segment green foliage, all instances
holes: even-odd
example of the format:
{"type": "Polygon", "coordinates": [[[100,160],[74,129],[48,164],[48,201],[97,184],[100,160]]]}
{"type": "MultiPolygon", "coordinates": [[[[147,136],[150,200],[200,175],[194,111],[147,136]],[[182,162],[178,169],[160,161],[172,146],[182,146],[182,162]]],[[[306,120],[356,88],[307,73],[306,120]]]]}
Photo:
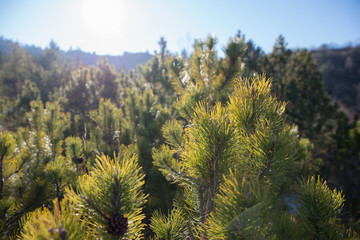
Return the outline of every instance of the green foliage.
{"type": "MultiPolygon", "coordinates": [[[[349,130],[349,135],[354,144],[353,144],[355,149],[360,149],[360,121],[358,121],[360,120],[356,121],[356,123],[355,127],[349,130]]],[[[360,160],[360,152],[358,152],[358,157],[360,160]]]]}
{"type": "MultiPolygon", "coordinates": [[[[349,130],[355,126],[355,121],[353,122],[340,110],[343,109],[332,96],[327,94],[321,73],[330,74],[323,68],[319,68],[313,56],[322,62],[324,67],[328,64],[329,69],[333,69],[331,65],[335,61],[329,55],[329,59],[325,60],[326,53],[322,51],[315,52],[311,52],[306,49],[293,51],[287,49],[284,37],[280,37],[275,45],[272,53],[264,57],[263,65],[263,69],[268,75],[274,79],[274,87],[273,91],[279,98],[288,102],[286,110],[288,121],[298,126],[299,135],[303,138],[308,138],[313,145],[312,156],[304,156],[304,145],[300,147],[300,157],[307,157],[299,161],[300,165],[306,161],[307,163],[300,174],[314,174],[313,170],[319,169],[322,176],[329,180],[330,185],[343,189],[347,197],[344,210],[348,213],[344,216],[345,221],[351,221],[356,222],[359,217],[359,202],[358,193],[359,186],[356,175],[359,175],[358,153],[351,140],[349,134],[349,130]]],[[[354,82],[347,80],[343,73],[341,76],[342,82],[353,82],[348,86],[349,88],[354,82]]],[[[337,95],[345,88],[339,87],[335,90],[337,95]]],[[[345,64],[344,53],[342,50],[335,50],[338,55],[341,51],[345,64]]],[[[348,63],[355,59],[351,55],[348,59],[348,63]]],[[[336,52],[329,50],[330,55],[336,52]]]]}
{"type": "Polygon", "coordinates": [[[118,88],[117,75],[114,70],[113,67],[109,65],[108,60],[105,58],[98,62],[99,73],[98,71],[97,76],[97,78],[99,82],[102,86],[102,90],[99,95],[103,98],[111,99],[114,103],[115,102],[117,98],[117,90],[118,88]]]}
{"type": "Polygon", "coordinates": [[[245,130],[245,133],[251,133],[261,122],[266,120],[272,124],[275,130],[278,125],[284,124],[284,119],[283,115],[285,110],[285,103],[279,101],[271,95],[271,81],[266,79],[265,75],[250,79],[242,79],[237,82],[233,95],[230,99],[230,103],[229,108],[234,117],[236,124],[239,129],[245,130]]]}
{"type": "Polygon", "coordinates": [[[262,214],[262,206],[265,196],[265,189],[257,179],[253,177],[241,176],[238,171],[234,173],[231,171],[228,177],[226,177],[220,187],[219,193],[215,201],[216,209],[211,215],[208,222],[207,233],[210,239],[264,239],[264,233],[262,229],[262,224],[261,220],[262,214]]]}
{"type": "Polygon", "coordinates": [[[137,157],[131,154],[127,149],[123,149],[125,152],[112,159],[104,155],[98,157],[94,167],[90,173],[79,177],[78,182],[78,188],[76,192],[71,189],[67,191],[68,198],[75,203],[78,208],[84,208],[84,221],[91,227],[89,230],[94,239],[98,238],[107,239],[141,239],[144,226],[142,222],[145,216],[141,212],[147,197],[143,194],[141,189],[144,184],[144,176],[137,162],[137,157]],[[125,233],[118,235],[111,230],[112,222],[118,216],[126,217],[126,229],[125,233]]]}
{"type": "Polygon", "coordinates": [[[54,193],[55,191],[55,196],[60,200],[61,200],[64,194],[65,187],[76,184],[75,183],[75,177],[73,169],[71,165],[72,164],[68,162],[63,158],[59,157],[55,160],[50,162],[46,165],[44,170],[45,174],[45,178],[49,181],[49,183],[53,185],[54,193]]]}
{"type": "Polygon", "coordinates": [[[188,141],[185,147],[185,151],[182,156],[183,163],[189,177],[198,179],[200,183],[206,185],[209,178],[212,179],[212,184],[215,184],[222,175],[227,172],[230,166],[234,165],[235,161],[234,147],[236,139],[233,126],[229,122],[226,115],[226,111],[219,103],[210,109],[205,105],[200,104],[196,107],[192,126],[187,131],[186,133],[188,141]]]}
{"type": "MultiPolygon", "coordinates": [[[[11,158],[12,154],[13,155],[15,148],[15,140],[9,132],[5,131],[0,133],[0,156],[1,162],[5,162],[7,159],[5,158],[11,158]]],[[[2,165],[3,166],[6,164],[2,165]]]]}
{"type": "Polygon", "coordinates": [[[62,153],[62,144],[64,137],[64,133],[70,126],[70,115],[61,112],[61,106],[56,103],[47,102],[43,118],[44,118],[45,130],[50,142],[53,157],[62,153]]]}
{"type": "MultiPolygon", "coordinates": [[[[165,146],[153,151],[154,164],[158,166],[164,175],[170,180],[188,189],[184,191],[190,199],[196,198],[196,202],[185,199],[183,208],[195,209],[198,213],[199,219],[192,219],[196,224],[196,234],[207,235],[206,231],[202,225],[214,210],[214,200],[218,191],[218,184],[222,182],[223,175],[227,175],[231,168],[242,169],[242,173],[248,174],[256,179],[256,176],[273,185],[279,187],[288,185],[293,167],[296,151],[297,136],[293,129],[285,125],[284,116],[284,104],[278,101],[270,95],[270,82],[263,76],[248,81],[238,82],[231,97],[227,108],[218,103],[213,106],[200,103],[194,108],[194,113],[191,119],[191,125],[186,126],[184,134],[180,124],[175,121],[168,122],[163,128],[165,140],[172,148],[165,146]],[[178,153],[180,158],[173,157],[178,153]]],[[[224,232],[225,225],[222,229],[213,231],[224,232]]],[[[237,196],[231,189],[231,196],[237,196]]],[[[241,212],[234,212],[230,214],[241,214],[241,212]]],[[[234,216],[228,216],[230,222],[234,216]]],[[[218,216],[225,217],[224,212],[218,216]]],[[[226,192],[228,197],[228,192],[223,190],[222,195],[226,192]]]]}
{"type": "Polygon", "coordinates": [[[5,129],[16,130],[15,134],[0,133],[1,180],[0,211],[0,233],[3,238],[44,239],[137,239],[154,236],[160,239],[329,239],[357,237],[343,225],[339,215],[344,207],[344,217],[356,230],[359,211],[357,183],[359,150],[357,124],[348,120],[331,101],[327,94],[315,61],[307,50],[287,50],[284,37],[279,38],[271,54],[265,54],[238,32],[224,48],[224,58],[219,58],[216,51],[217,39],[213,36],[195,42],[191,57],[171,55],[166,48],[167,43],[163,38],[159,40],[160,51],[144,66],[138,68],[139,75],[134,71],[116,73],[105,58],[95,67],[85,67],[78,60],[77,67],[68,62],[54,42],[37,57],[33,58],[15,44],[9,56],[1,56],[0,73],[0,121],[5,129]],[[298,177],[305,179],[320,170],[324,173],[331,186],[341,187],[347,195],[347,202],[337,190],[330,191],[324,180],[312,178],[296,182],[298,177]],[[264,70],[273,80],[259,74],[264,70]],[[106,157],[114,153],[114,159],[106,157]]]}
{"type": "Polygon", "coordinates": [[[187,178],[183,175],[181,171],[183,167],[181,162],[172,157],[175,153],[175,151],[170,149],[167,145],[163,145],[158,149],[154,149],[153,152],[153,157],[155,166],[158,166],[168,181],[171,181],[175,183],[177,182],[181,182],[181,179],[185,179],[187,178]]]}
{"type": "Polygon", "coordinates": [[[299,227],[295,218],[293,214],[289,212],[282,212],[275,217],[277,218],[273,218],[273,224],[271,228],[271,232],[273,233],[272,239],[287,239],[292,240],[303,239],[299,233],[299,227]]]}
{"type": "Polygon", "coordinates": [[[124,105],[125,114],[121,137],[119,141],[125,144],[133,143],[136,148],[139,158],[139,163],[143,168],[146,175],[145,193],[153,193],[149,196],[149,200],[145,209],[145,213],[149,218],[155,209],[160,209],[167,211],[171,206],[174,190],[172,186],[166,182],[165,178],[161,174],[153,165],[152,160],[152,148],[157,147],[164,141],[161,135],[161,127],[170,116],[171,113],[167,107],[161,105],[159,97],[149,88],[144,88],[144,86],[141,88],[126,89],[125,92],[127,94],[124,105]]]}
{"type": "Polygon", "coordinates": [[[30,77],[34,77],[34,75],[31,75],[31,71],[34,67],[34,63],[32,57],[26,53],[27,52],[18,45],[20,44],[12,44],[12,50],[6,61],[3,63],[0,77],[0,81],[3,87],[1,93],[2,96],[8,96],[12,99],[15,99],[17,95],[21,93],[23,83],[26,79],[30,79],[30,77]]]}
{"type": "Polygon", "coordinates": [[[143,67],[139,66],[138,70],[141,74],[143,81],[144,79],[145,85],[149,86],[152,91],[157,97],[160,104],[165,105],[171,105],[175,98],[174,94],[174,90],[171,86],[171,81],[169,80],[169,76],[167,66],[168,65],[169,53],[166,48],[167,43],[163,37],[162,37],[158,43],[160,48],[160,53],[155,55],[152,59],[147,62],[143,67]]]}
{"type": "Polygon", "coordinates": [[[285,78],[285,73],[287,69],[287,65],[290,57],[292,53],[289,49],[286,49],[286,44],[284,36],[280,35],[276,41],[272,52],[264,57],[263,70],[265,72],[271,77],[273,78],[274,86],[273,90],[277,97],[281,100],[286,100],[287,87],[289,83],[289,79],[285,78]]]}
{"type": "Polygon", "coordinates": [[[68,122],[69,116],[61,112],[59,106],[55,103],[47,103],[45,110],[41,101],[34,101],[30,103],[31,111],[26,114],[28,118],[29,124],[28,128],[19,128],[16,136],[16,145],[15,140],[7,139],[8,144],[12,144],[12,155],[7,158],[5,171],[1,171],[5,174],[1,179],[5,179],[4,184],[4,189],[6,189],[6,198],[3,202],[4,210],[3,214],[4,224],[1,226],[5,228],[4,235],[10,236],[17,233],[18,226],[17,221],[25,214],[41,206],[50,206],[53,198],[63,199],[64,187],[74,183],[72,167],[62,156],[62,143],[65,129],[69,126],[68,122]]]}
{"type": "Polygon", "coordinates": [[[80,114],[85,115],[92,106],[94,101],[94,98],[98,97],[99,93],[98,94],[99,89],[96,91],[91,91],[91,89],[96,83],[93,75],[95,74],[93,68],[88,69],[75,71],[71,74],[71,77],[67,83],[65,90],[66,98],[61,99],[64,104],[71,113],[76,114],[80,114]]]}
{"type": "Polygon", "coordinates": [[[60,202],[54,200],[54,209],[52,213],[48,208],[39,208],[32,212],[22,219],[23,225],[24,225],[19,239],[38,240],[47,240],[84,239],[89,239],[90,236],[87,234],[86,227],[85,223],[81,220],[82,212],[82,208],[75,208],[74,204],[66,198],[60,202]]]}
{"type": "Polygon", "coordinates": [[[19,114],[24,114],[28,111],[30,110],[30,102],[33,101],[40,100],[40,91],[37,85],[37,84],[32,81],[28,80],[25,80],[24,85],[22,89],[21,95],[16,103],[15,109],[18,109],[19,114]]]}
{"type": "Polygon", "coordinates": [[[185,136],[182,125],[177,121],[168,121],[167,123],[163,125],[162,132],[166,143],[171,146],[176,150],[180,151],[184,146],[185,142],[185,136]]]}
{"type": "Polygon", "coordinates": [[[83,152],[82,140],[78,137],[69,137],[65,139],[66,147],[66,156],[71,159],[75,159],[80,156],[83,152]]]}
{"type": "MultiPolygon", "coordinates": [[[[295,172],[295,166],[301,164],[307,165],[308,169],[302,169],[299,174],[310,174],[317,165],[310,166],[307,162],[313,162],[310,152],[312,147],[309,141],[298,139],[297,128],[288,126],[285,121],[285,104],[271,95],[271,83],[264,75],[237,81],[227,107],[217,103],[213,107],[200,102],[195,108],[189,125],[182,127],[179,122],[173,121],[168,122],[163,128],[163,133],[169,146],[165,146],[153,151],[154,163],[169,180],[184,187],[183,194],[177,201],[177,206],[184,211],[194,227],[194,235],[206,239],[262,239],[271,238],[278,239],[282,237],[293,239],[300,233],[291,231],[300,227],[299,222],[294,223],[295,215],[292,201],[294,197],[291,190],[295,172]],[[234,174],[230,169],[236,169],[234,174]]],[[[342,234],[345,230],[336,220],[333,230],[333,234],[342,234]]],[[[325,215],[327,209],[320,209],[325,215]]],[[[312,213],[316,214],[314,209],[310,209],[312,213]]],[[[328,206],[335,210],[336,206],[328,206]]]]}
{"type": "Polygon", "coordinates": [[[186,208],[185,214],[190,214],[194,230],[194,235],[201,234],[202,230],[201,224],[205,224],[205,220],[213,209],[213,200],[218,187],[218,183],[224,173],[228,172],[229,167],[235,164],[235,147],[236,137],[234,127],[230,122],[226,111],[217,100],[226,102],[228,98],[227,94],[231,91],[232,82],[241,69],[241,61],[240,57],[243,52],[243,39],[239,37],[232,38],[225,52],[227,57],[221,61],[217,59],[215,48],[217,40],[214,36],[210,36],[204,41],[196,41],[193,53],[189,60],[178,57],[170,56],[167,65],[170,76],[169,80],[177,93],[180,97],[174,105],[180,117],[184,119],[185,123],[174,121],[167,122],[162,129],[165,140],[171,147],[162,146],[153,152],[154,165],[158,166],[160,170],[168,180],[175,182],[184,187],[183,192],[187,197],[184,201],[179,199],[175,200],[180,208],[186,208]]]}
{"type": "Polygon", "coordinates": [[[4,192],[4,191],[9,189],[7,189],[3,188],[6,186],[5,180],[7,180],[16,169],[15,162],[13,158],[14,158],[15,143],[15,139],[11,136],[9,132],[2,132],[4,133],[0,133],[0,201],[4,201],[5,197],[5,196],[9,195],[4,192]]]}
{"type": "Polygon", "coordinates": [[[326,131],[326,128],[331,126],[330,118],[334,111],[329,98],[326,93],[324,85],[322,81],[320,72],[316,69],[316,63],[312,58],[310,52],[303,50],[297,52],[291,56],[286,69],[285,77],[289,81],[287,97],[288,104],[287,109],[289,117],[294,124],[298,125],[302,135],[313,139],[326,131]]]}
{"type": "Polygon", "coordinates": [[[295,189],[298,199],[296,204],[298,209],[297,217],[299,226],[298,227],[301,232],[302,239],[341,239],[345,237],[345,231],[339,223],[339,218],[344,202],[344,198],[341,193],[335,190],[331,191],[326,184],[326,181],[322,180],[319,176],[316,179],[313,175],[311,178],[301,180],[295,185],[295,189]]]}
{"type": "Polygon", "coordinates": [[[103,152],[109,154],[116,150],[119,145],[118,140],[121,133],[122,112],[109,100],[100,99],[99,106],[98,110],[90,111],[90,118],[95,122],[94,126],[90,132],[90,137],[93,142],[95,142],[96,147],[96,151],[99,153],[103,152]]]}
{"type": "Polygon", "coordinates": [[[229,108],[231,122],[236,126],[237,142],[237,152],[240,157],[235,174],[231,173],[220,186],[220,192],[216,195],[215,208],[209,220],[207,233],[210,239],[263,239],[272,234],[272,220],[270,216],[279,215],[287,205],[283,199],[289,194],[288,190],[292,180],[297,149],[297,132],[285,124],[285,104],[270,95],[271,82],[262,75],[249,80],[247,79],[237,82],[233,93],[230,97],[229,108]]]}
{"type": "Polygon", "coordinates": [[[246,48],[244,41],[244,36],[240,36],[240,34],[238,34],[232,38],[231,38],[225,49],[225,58],[221,61],[220,66],[220,73],[216,80],[214,84],[216,90],[221,91],[227,88],[232,88],[232,80],[238,76],[239,72],[244,71],[243,58],[246,48]]]}
{"type": "MultiPolygon", "coordinates": [[[[33,101],[30,103],[31,109],[26,115],[28,119],[30,132],[28,133],[22,132],[25,134],[20,138],[27,143],[24,147],[29,149],[34,152],[38,152],[36,157],[40,162],[40,158],[50,158],[54,159],[58,156],[62,154],[62,145],[64,136],[64,132],[70,127],[70,115],[66,114],[61,111],[61,106],[55,102],[51,103],[50,102],[46,103],[46,108],[44,109],[42,101],[33,101]]],[[[23,134],[19,131],[19,137],[23,134]]],[[[20,141],[20,147],[23,145],[20,141]]]]}
{"type": "Polygon", "coordinates": [[[170,74],[170,80],[181,100],[177,104],[178,113],[187,120],[191,117],[192,111],[198,101],[204,101],[210,104],[214,104],[217,100],[223,103],[228,100],[228,94],[231,93],[233,80],[241,74],[243,70],[243,64],[242,57],[245,51],[244,39],[238,35],[230,39],[229,44],[224,48],[225,58],[218,60],[215,48],[217,43],[216,36],[208,36],[206,40],[202,41],[195,41],[194,50],[190,58],[185,60],[180,57],[176,57],[170,56],[168,64],[168,70],[170,74]]]}
{"type": "Polygon", "coordinates": [[[190,80],[186,78],[186,72],[184,71],[185,67],[185,60],[181,57],[175,57],[171,54],[167,63],[167,69],[169,69],[169,80],[172,85],[173,89],[175,90],[178,95],[182,95],[185,91],[185,87],[186,81],[190,80]]]}
{"type": "Polygon", "coordinates": [[[251,172],[262,177],[266,176],[273,184],[282,185],[290,175],[293,170],[293,164],[296,152],[297,133],[293,128],[286,126],[284,113],[285,109],[285,104],[275,98],[270,94],[271,90],[271,82],[264,76],[260,76],[249,80],[238,81],[233,94],[230,98],[229,108],[232,121],[236,124],[238,132],[241,149],[240,150],[242,154],[246,168],[251,172]]]}
{"type": "Polygon", "coordinates": [[[159,212],[158,211],[154,212],[153,217],[152,215],[150,227],[151,229],[155,234],[157,238],[157,239],[176,240],[180,240],[185,238],[187,234],[187,231],[186,220],[183,215],[182,211],[179,209],[174,208],[170,213],[166,216],[159,212]]]}
{"type": "Polygon", "coordinates": [[[212,107],[200,103],[195,109],[195,113],[192,120],[192,125],[187,127],[183,137],[182,129],[178,122],[172,121],[167,123],[163,128],[164,135],[166,138],[166,142],[174,144],[173,146],[178,152],[165,146],[153,151],[154,164],[159,167],[163,174],[170,180],[177,183],[192,190],[187,193],[195,195],[199,205],[194,205],[190,207],[196,209],[200,214],[200,222],[204,223],[206,218],[213,208],[213,202],[218,183],[221,178],[235,162],[235,144],[236,138],[233,127],[230,123],[226,116],[226,111],[219,103],[212,107]],[[176,152],[181,155],[179,160],[172,157],[176,152]]]}
{"type": "Polygon", "coordinates": [[[207,100],[203,95],[202,91],[198,88],[193,86],[191,86],[174,104],[177,111],[180,116],[188,122],[190,123],[193,117],[193,116],[197,102],[198,103],[201,101],[205,101],[207,100]]]}
{"type": "Polygon", "coordinates": [[[317,172],[318,172],[320,168],[323,164],[323,160],[320,158],[314,158],[312,154],[314,150],[314,144],[313,144],[306,138],[300,138],[298,144],[298,150],[299,148],[298,155],[298,160],[296,164],[297,165],[296,167],[298,171],[300,176],[311,176],[317,172]]]}
{"type": "Polygon", "coordinates": [[[130,136],[129,136],[132,141],[137,142],[139,146],[142,141],[147,141],[149,144],[159,142],[161,137],[159,133],[162,124],[169,118],[170,112],[159,104],[158,99],[151,89],[147,89],[142,92],[138,92],[134,90],[129,90],[127,98],[125,102],[126,130],[129,132],[130,136]]]}

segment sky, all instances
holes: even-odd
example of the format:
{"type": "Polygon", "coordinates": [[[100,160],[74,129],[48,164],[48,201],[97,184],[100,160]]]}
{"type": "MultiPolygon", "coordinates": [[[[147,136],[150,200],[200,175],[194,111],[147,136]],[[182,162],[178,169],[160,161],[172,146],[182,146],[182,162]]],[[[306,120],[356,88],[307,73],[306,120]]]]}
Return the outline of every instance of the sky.
{"type": "Polygon", "coordinates": [[[289,48],[312,48],[319,47],[323,44],[330,44],[341,46],[349,44],[360,44],[360,0],[304,0],[300,1],[288,0],[216,0],[76,0],[0,0],[0,36],[25,44],[46,47],[52,39],[62,50],[79,49],[88,52],[104,55],[119,55],[125,52],[146,52],[153,53],[159,49],[158,42],[161,36],[167,41],[168,50],[173,53],[179,53],[184,49],[191,52],[194,39],[204,39],[210,34],[214,34],[218,40],[218,52],[240,30],[248,40],[252,41],[266,52],[270,52],[278,36],[282,34],[285,38],[289,48]]]}

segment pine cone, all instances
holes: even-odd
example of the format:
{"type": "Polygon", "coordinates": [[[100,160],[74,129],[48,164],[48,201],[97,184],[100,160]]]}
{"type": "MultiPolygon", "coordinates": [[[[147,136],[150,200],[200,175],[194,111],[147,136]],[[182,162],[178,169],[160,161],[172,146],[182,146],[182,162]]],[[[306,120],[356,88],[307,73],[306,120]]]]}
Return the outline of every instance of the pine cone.
{"type": "Polygon", "coordinates": [[[85,161],[84,160],[80,155],[77,159],[76,157],[76,160],[75,160],[77,164],[81,164],[85,161]]]}
{"type": "Polygon", "coordinates": [[[128,228],[128,219],[122,215],[117,214],[113,216],[108,220],[108,231],[111,235],[119,237],[125,234],[128,228]]]}
{"type": "Polygon", "coordinates": [[[58,231],[58,233],[60,237],[62,240],[66,240],[67,232],[67,231],[62,228],[62,225],[60,225],[58,231]]]}

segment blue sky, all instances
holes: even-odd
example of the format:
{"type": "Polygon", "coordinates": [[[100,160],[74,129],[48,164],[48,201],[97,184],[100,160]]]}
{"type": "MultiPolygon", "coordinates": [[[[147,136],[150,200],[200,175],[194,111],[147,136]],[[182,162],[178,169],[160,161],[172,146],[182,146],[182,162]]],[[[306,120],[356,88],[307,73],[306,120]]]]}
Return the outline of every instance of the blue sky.
{"type": "Polygon", "coordinates": [[[0,0],[0,36],[17,41],[21,43],[45,47],[52,39],[64,50],[81,48],[83,51],[114,55],[121,54],[125,51],[130,52],[154,51],[158,49],[158,41],[162,35],[168,41],[168,49],[172,52],[179,52],[183,49],[191,50],[194,39],[204,38],[209,34],[215,34],[219,41],[218,49],[225,45],[229,39],[240,29],[247,39],[251,39],[266,52],[270,52],[277,37],[283,33],[290,48],[308,48],[317,47],[323,44],[345,45],[350,42],[360,44],[360,0],[304,0],[300,1],[284,0],[237,0],[207,0],[59,0],[0,0]]]}

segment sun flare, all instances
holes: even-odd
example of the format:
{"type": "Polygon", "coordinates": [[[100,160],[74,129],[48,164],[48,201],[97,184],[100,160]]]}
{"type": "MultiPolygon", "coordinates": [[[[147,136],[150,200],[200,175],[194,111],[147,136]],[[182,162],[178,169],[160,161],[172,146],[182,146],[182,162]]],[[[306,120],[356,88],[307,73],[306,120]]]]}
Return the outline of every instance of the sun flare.
{"type": "Polygon", "coordinates": [[[82,5],[81,14],[87,28],[88,28],[93,32],[97,34],[116,34],[120,33],[123,16],[121,1],[117,0],[83,0],[82,5]]]}

